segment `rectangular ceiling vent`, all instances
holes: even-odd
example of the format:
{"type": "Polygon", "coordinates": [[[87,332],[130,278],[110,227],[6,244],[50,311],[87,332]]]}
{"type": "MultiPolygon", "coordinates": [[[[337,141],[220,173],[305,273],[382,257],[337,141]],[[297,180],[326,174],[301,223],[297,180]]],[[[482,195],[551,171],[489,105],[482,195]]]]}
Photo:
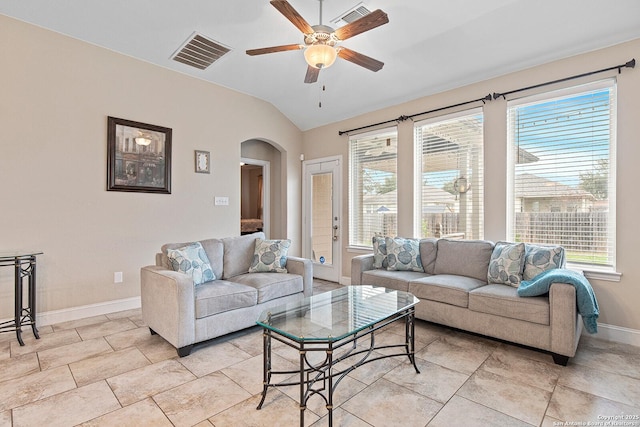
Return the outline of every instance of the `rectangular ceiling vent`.
{"type": "Polygon", "coordinates": [[[361,2],[330,22],[336,25],[344,25],[352,22],[362,17],[371,13],[371,11],[364,6],[363,2],[361,2]]]}
{"type": "Polygon", "coordinates": [[[172,59],[187,65],[203,70],[210,66],[214,62],[230,51],[231,49],[209,38],[194,32],[178,50],[172,55],[172,59]]]}

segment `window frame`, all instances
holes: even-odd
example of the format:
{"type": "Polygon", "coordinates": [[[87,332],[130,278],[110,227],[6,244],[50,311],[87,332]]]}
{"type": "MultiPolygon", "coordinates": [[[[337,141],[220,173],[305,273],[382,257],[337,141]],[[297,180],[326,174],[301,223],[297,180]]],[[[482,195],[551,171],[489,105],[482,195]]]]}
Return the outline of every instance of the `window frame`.
{"type": "Polygon", "coordinates": [[[482,136],[482,141],[480,144],[480,152],[478,156],[480,175],[478,178],[479,193],[476,197],[480,197],[479,207],[481,210],[478,214],[476,229],[477,228],[480,236],[470,237],[464,237],[467,239],[484,239],[485,213],[485,201],[484,193],[485,181],[484,172],[485,164],[484,160],[485,150],[484,132],[485,120],[483,106],[459,110],[454,112],[443,114],[418,121],[414,125],[413,140],[414,138],[414,200],[415,200],[413,216],[413,235],[422,237],[422,222],[423,202],[422,197],[423,193],[422,146],[422,142],[418,140],[418,134],[419,130],[422,126],[429,125],[452,120],[459,118],[478,115],[481,116],[482,136]]]}
{"type": "Polygon", "coordinates": [[[618,100],[617,89],[617,81],[615,77],[612,77],[554,90],[546,91],[524,96],[507,101],[506,111],[507,127],[507,211],[506,236],[509,241],[515,241],[515,173],[516,168],[515,155],[514,133],[510,117],[510,110],[514,108],[575,96],[603,89],[610,89],[609,119],[610,131],[608,149],[609,160],[608,189],[608,215],[610,219],[607,225],[607,238],[610,239],[612,253],[610,266],[590,263],[580,263],[567,261],[567,268],[583,272],[589,278],[613,281],[619,281],[621,274],[616,271],[617,241],[616,229],[617,187],[616,177],[617,157],[617,104],[618,100]]]}
{"type": "MultiPolygon", "coordinates": [[[[355,216],[354,214],[356,201],[354,200],[355,192],[362,189],[361,182],[358,188],[354,188],[354,181],[356,178],[353,151],[353,144],[360,140],[380,136],[380,138],[385,138],[391,133],[396,142],[396,149],[399,142],[398,135],[398,126],[390,126],[371,131],[350,135],[348,143],[349,158],[348,165],[348,217],[349,231],[347,250],[364,251],[368,251],[372,250],[372,244],[370,240],[368,246],[356,241],[357,222],[362,220],[361,216],[363,213],[361,208],[355,216]]],[[[395,167],[395,175],[397,180],[398,172],[397,153],[396,150],[395,167]]],[[[396,196],[396,210],[398,210],[397,203],[397,193],[396,196]]],[[[396,182],[396,192],[397,190],[397,181],[396,182]]]]}

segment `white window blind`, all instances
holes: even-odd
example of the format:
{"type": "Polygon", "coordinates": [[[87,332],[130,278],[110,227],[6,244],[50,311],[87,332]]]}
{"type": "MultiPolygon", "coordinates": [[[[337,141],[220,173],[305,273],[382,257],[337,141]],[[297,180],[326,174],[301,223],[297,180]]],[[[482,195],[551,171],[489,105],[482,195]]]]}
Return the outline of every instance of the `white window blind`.
{"type": "Polygon", "coordinates": [[[372,247],[372,236],[397,236],[397,187],[396,183],[397,171],[397,128],[388,128],[370,133],[350,137],[349,192],[349,246],[372,247]]]}
{"type": "Polygon", "coordinates": [[[613,267],[615,259],[615,81],[609,80],[589,85],[508,102],[508,117],[510,176],[510,238],[515,241],[549,244],[559,244],[565,247],[568,262],[613,267]]]}
{"type": "Polygon", "coordinates": [[[483,116],[480,108],[420,122],[415,125],[416,169],[416,209],[416,235],[423,237],[443,237],[473,239],[482,239],[484,226],[483,207],[484,203],[483,178],[483,116]]]}

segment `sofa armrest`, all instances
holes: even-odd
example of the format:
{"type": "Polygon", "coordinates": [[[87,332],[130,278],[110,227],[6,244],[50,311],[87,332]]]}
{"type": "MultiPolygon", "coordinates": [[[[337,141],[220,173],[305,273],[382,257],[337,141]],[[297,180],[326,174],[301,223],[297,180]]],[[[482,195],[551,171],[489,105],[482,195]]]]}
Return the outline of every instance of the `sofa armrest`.
{"type": "Polygon", "coordinates": [[[563,283],[552,283],[549,293],[550,315],[551,339],[551,352],[565,356],[574,357],[582,329],[582,323],[577,311],[576,292],[574,285],[563,283]]]}
{"type": "Polygon", "coordinates": [[[302,276],[303,280],[303,289],[305,297],[311,296],[313,292],[313,269],[312,262],[308,259],[301,258],[297,257],[288,256],[286,266],[288,272],[294,274],[302,276]]]}
{"type": "Polygon", "coordinates": [[[193,279],[188,275],[158,266],[146,266],[141,268],[141,302],[143,319],[147,326],[156,332],[175,347],[180,348],[193,344],[195,340],[195,295],[193,279]]]}
{"type": "Polygon", "coordinates": [[[160,253],[156,253],[155,258],[156,266],[163,266],[163,260],[164,254],[160,253]]]}
{"type": "Polygon", "coordinates": [[[367,254],[354,257],[351,261],[351,285],[362,285],[362,273],[365,271],[374,269],[373,265],[374,259],[373,254],[367,254]]]}

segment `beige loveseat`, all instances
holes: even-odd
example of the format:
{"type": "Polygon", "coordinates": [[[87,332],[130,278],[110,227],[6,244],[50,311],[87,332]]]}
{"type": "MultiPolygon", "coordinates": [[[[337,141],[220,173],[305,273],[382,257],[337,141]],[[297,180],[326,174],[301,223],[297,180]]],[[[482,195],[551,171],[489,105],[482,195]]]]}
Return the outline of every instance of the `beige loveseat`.
{"type": "Polygon", "coordinates": [[[243,236],[218,239],[209,239],[200,241],[209,261],[216,279],[195,285],[192,276],[172,269],[167,254],[168,250],[184,247],[195,242],[165,244],[156,256],[156,264],[141,268],[141,298],[143,319],[153,334],[157,333],[175,347],[181,357],[188,355],[194,344],[255,325],[258,315],[267,308],[297,300],[312,294],[312,265],[310,260],[288,256],[286,260],[286,272],[248,272],[253,260],[256,240],[266,238],[263,232],[243,236]]]}
{"type": "Polygon", "coordinates": [[[489,241],[450,240],[445,239],[421,239],[419,245],[419,256],[424,272],[389,270],[385,268],[374,268],[374,254],[353,257],[351,268],[351,285],[375,285],[410,292],[421,300],[416,306],[416,317],[428,321],[532,347],[550,352],[556,364],[566,365],[568,358],[574,356],[583,326],[576,304],[576,291],[573,285],[562,283],[553,283],[548,294],[534,297],[518,297],[517,287],[488,283],[487,276],[490,261],[495,244],[489,241]]]}

